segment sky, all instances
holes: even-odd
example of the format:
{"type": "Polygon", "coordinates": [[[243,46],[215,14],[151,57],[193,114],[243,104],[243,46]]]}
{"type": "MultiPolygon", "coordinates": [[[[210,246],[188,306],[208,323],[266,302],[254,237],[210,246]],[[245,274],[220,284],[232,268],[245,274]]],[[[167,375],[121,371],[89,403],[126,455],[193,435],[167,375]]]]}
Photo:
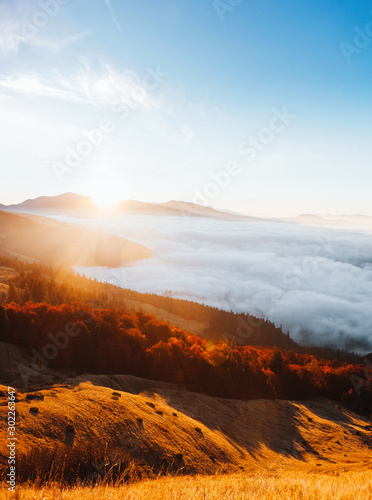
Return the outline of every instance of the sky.
{"type": "Polygon", "coordinates": [[[164,202],[172,199],[189,201],[253,215],[272,216],[289,216],[301,213],[334,214],[372,214],[370,185],[372,180],[370,131],[372,123],[372,4],[366,0],[336,0],[332,2],[301,0],[164,0],[158,3],[151,0],[0,0],[0,160],[1,168],[0,203],[16,203],[28,198],[72,192],[115,200],[137,199],[141,201],[164,202]]]}

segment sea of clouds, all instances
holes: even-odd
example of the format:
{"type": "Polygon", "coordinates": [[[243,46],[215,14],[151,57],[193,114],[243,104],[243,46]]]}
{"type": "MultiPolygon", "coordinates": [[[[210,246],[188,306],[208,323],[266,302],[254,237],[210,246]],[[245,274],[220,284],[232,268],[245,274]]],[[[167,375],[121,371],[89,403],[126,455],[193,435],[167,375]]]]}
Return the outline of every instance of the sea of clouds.
{"type": "MultiPolygon", "coordinates": [[[[271,320],[290,333],[294,339],[304,344],[331,345],[363,353],[372,352],[372,233],[320,227],[281,222],[261,221],[235,222],[196,218],[143,216],[135,215],[99,220],[73,220],[92,229],[115,234],[146,245],[153,250],[152,258],[119,269],[78,267],[77,271],[104,281],[139,291],[162,294],[169,290],[172,296],[189,299],[228,310],[251,313],[271,320]]],[[[73,222],[65,217],[66,222],[73,222]]]]}

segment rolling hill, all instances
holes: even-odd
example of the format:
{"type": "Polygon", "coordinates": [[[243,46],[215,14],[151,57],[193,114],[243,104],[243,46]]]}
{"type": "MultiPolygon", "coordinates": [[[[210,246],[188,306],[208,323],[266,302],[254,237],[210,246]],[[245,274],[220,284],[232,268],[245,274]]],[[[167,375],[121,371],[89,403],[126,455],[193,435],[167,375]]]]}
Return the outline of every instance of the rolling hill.
{"type": "MultiPolygon", "coordinates": [[[[372,429],[370,421],[327,399],[319,398],[307,401],[259,400],[246,401],[223,399],[189,392],[180,386],[124,375],[107,376],[87,374],[80,376],[64,377],[60,381],[17,390],[17,415],[18,461],[24,465],[41,462],[41,471],[35,467],[34,474],[46,474],[52,460],[61,460],[61,454],[71,460],[73,454],[91,453],[86,472],[92,474],[113,472],[133,466],[139,476],[141,471],[168,472],[187,474],[237,473],[243,470],[248,473],[278,470],[316,471],[365,470],[372,466],[372,429]],[[102,469],[91,466],[95,459],[102,469]]],[[[6,394],[7,387],[1,385],[0,430],[5,435],[6,394]]],[[[7,453],[5,440],[0,447],[2,467],[7,453]]],[[[74,471],[69,469],[69,460],[65,460],[65,476],[74,475],[74,471]]]]}
{"type": "Polygon", "coordinates": [[[17,256],[61,267],[79,265],[91,265],[117,267],[139,260],[147,258],[151,255],[151,250],[140,244],[119,237],[83,230],[45,218],[34,220],[28,216],[0,211],[0,251],[9,255],[17,256]]]}

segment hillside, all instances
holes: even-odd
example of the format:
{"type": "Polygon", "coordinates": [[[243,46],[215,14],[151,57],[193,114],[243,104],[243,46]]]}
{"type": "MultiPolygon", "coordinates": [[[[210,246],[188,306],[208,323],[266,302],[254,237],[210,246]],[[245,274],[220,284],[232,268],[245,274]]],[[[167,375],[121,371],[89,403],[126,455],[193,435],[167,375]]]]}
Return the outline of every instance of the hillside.
{"type": "MultiPolygon", "coordinates": [[[[71,490],[72,498],[119,498],[132,488],[134,497],[125,496],[121,498],[169,498],[169,489],[179,492],[177,498],[192,498],[193,486],[185,493],[186,482],[196,474],[217,474],[218,490],[205,478],[199,478],[194,498],[223,499],[230,490],[229,499],[242,488],[253,490],[250,498],[267,498],[256,496],[259,476],[263,490],[278,488],[286,498],[295,498],[294,492],[305,487],[325,492],[327,481],[315,482],[314,477],[341,476],[336,484],[347,486],[351,499],[363,498],[356,481],[368,481],[367,474],[372,464],[372,396],[370,384],[362,383],[359,396],[354,392],[352,380],[364,380],[366,373],[364,366],[271,348],[240,346],[204,339],[140,312],[132,314],[122,309],[93,308],[86,305],[52,305],[27,303],[23,306],[12,303],[0,308],[0,385],[0,430],[6,435],[7,395],[9,383],[16,391],[17,481],[41,485],[56,481],[59,485],[42,490],[51,498],[69,498],[57,488],[78,484],[82,488],[71,490]],[[138,486],[126,486],[119,489],[83,489],[104,481],[127,484],[141,480],[138,486]],[[154,479],[164,475],[173,476],[165,479],[154,479]]],[[[43,282],[39,266],[25,263],[25,269],[15,275],[11,268],[2,268],[2,276],[10,291],[14,280],[27,279],[34,294],[48,282],[50,297],[61,290],[50,277],[43,282]]],[[[0,470],[5,474],[8,452],[4,440],[0,446],[0,470]]],[[[22,498],[38,498],[36,490],[21,486],[22,498]]],[[[93,291],[98,292],[101,284],[92,281],[93,291]]],[[[66,297],[78,291],[65,288],[66,297]]],[[[329,492],[321,497],[331,499],[329,492]]]]}
{"type": "Polygon", "coordinates": [[[230,346],[223,341],[213,342],[160,322],[153,316],[109,309],[92,309],[85,306],[34,304],[28,302],[23,307],[12,303],[0,309],[0,341],[14,345],[25,350],[31,358],[31,366],[18,363],[18,377],[7,378],[7,373],[0,373],[4,382],[28,386],[32,380],[45,377],[45,368],[64,372],[131,375],[166,382],[176,382],[190,390],[220,397],[243,399],[275,398],[292,399],[304,399],[317,396],[324,396],[346,404],[368,414],[372,412],[372,396],[371,385],[366,379],[368,371],[363,364],[332,361],[309,355],[280,350],[276,347],[230,346]]]}
{"type": "MultiPolygon", "coordinates": [[[[284,498],[296,498],[295,491],[320,489],[322,498],[330,500],[329,477],[336,476],[350,493],[350,500],[361,499],[368,486],[359,489],[357,481],[368,481],[367,474],[372,464],[372,394],[360,357],[340,352],[340,359],[331,360],[307,353],[267,320],[230,313],[188,302],[125,290],[82,277],[63,269],[1,257],[0,278],[4,288],[5,306],[0,306],[0,385],[0,431],[5,432],[8,383],[16,388],[17,442],[17,481],[39,485],[57,481],[59,486],[43,490],[51,499],[68,498],[68,490],[58,490],[64,485],[91,486],[100,482],[142,482],[117,489],[72,489],[70,498],[137,498],[168,498],[169,489],[179,492],[177,498],[221,499],[252,490],[249,498],[260,498],[258,489],[279,489],[284,498]],[[221,330],[234,332],[243,317],[258,329],[247,339],[279,340],[292,347],[287,351],[277,347],[245,346],[221,338],[221,330]],[[174,324],[178,320],[203,330],[204,339],[174,324]],[[200,477],[191,487],[187,482],[196,474],[220,474],[212,480],[200,477]],[[39,296],[61,304],[24,302],[39,296]],[[146,309],[170,321],[144,313],[146,309]],[[20,303],[6,304],[12,296],[20,303]],[[360,386],[359,396],[355,390],[355,380],[360,386]],[[193,316],[209,323],[192,321],[193,316]],[[174,477],[154,480],[164,475],[174,477]]],[[[0,447],[0,468],[5,474],[7,451],[4,441],[0,447]]],[[[22,498],[38,498],[38,491],[21,486],[22,498]]],[[[4,498],[9,494],[0,490],[4,498]]]]}
{"type": "MultiPolygon", "coordinates": [[[[310,401],[272,401],[266,400],[244,401],[215,398],[186,391],[177,385],[161,383],[129,376],[81,375],[50,386],[17,391],[17,426],[19,474],[29,466],[28,475],[46,474],[52,459],[61,460],[61,454],[66,457],[65,478],[74,478],[79,473],[93,478],[101,475],[118,473],[131,465],[138,476],[147,469],[155,473],[167,470],[184,474],[227,472],[260,472],[274,470],[291,470],[324,472],[370,468],[372,461],[372,432],[371,422],[326,399],[314,399],[310,401]],[[90,456],[83,469],[73,470],[73,456],[77,454],[80,459],[83,452],[90,456]],[[31,469],[31,460],[43,464],[44,470],[31,469]],[[95,457],[97,467],[92,467],[95,457]]],[[[6,407],[5,392],[8,388],[3,386],[0,410],[1,418],[0,428],[4,436],[6,407]]],[[[5,442],[2,442],[0,452],[2,457],[6,457],[5,442]]]]}
{"type": "Polygon", "coordinates": [[[0,295],[0,304],[15,302],[23,306],[28,300],[35,302],[46,302],[53,305],[81,303],[94,308],[107,307],[132,313],[140,312],[156,316],[161,321],[166,321],[169,326],[174,326],[216,342],[223,340],[231,345],[248,345],[277,346],[282,349],[291,350],[297,353],[307,353],[330,360],[335,359],[351,362],[361,362],[361,357],[351,352],[324,347],[302,347],[291,338],[289,332],[285,333],[268,319],[258,318],[248,313],[240,314],[226,311],[191,301],[153,294],[143,293],[90,279],[65,269],[55,269],[54,267],[20,261],[18,258],[0,257],[1,270],[0,281],[4,295],[0,295]]]}
{"type": "Polygon", "coordinates": [[[55,223],[48,218],[48,222],[35,221],[26,216],[22,216],[11,213],[0,211],[0,225],[1,229],[0,246],[0,252],[50,264],[60,267],[77,265],[118,267],[150,256],[151,250],[140,244],[119,237],[78,229],[67,224],[55,223]]]}

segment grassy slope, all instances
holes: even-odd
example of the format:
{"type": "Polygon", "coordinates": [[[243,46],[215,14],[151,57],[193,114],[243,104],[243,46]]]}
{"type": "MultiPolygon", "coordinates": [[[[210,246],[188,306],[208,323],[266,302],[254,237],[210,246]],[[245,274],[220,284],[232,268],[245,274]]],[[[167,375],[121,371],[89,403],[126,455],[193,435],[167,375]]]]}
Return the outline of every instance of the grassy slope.
{"type": "MultiPolygon", "coordinates": [[[[294,499],[354,500],[372,498],[372,481],[370,471],[372,465],[371,434],[370,422],[324,399],[302,402],[274,401],[261,400],[244,402],[213,398],[185,391],[174,385],[156,382],[129,376],[106,376],[92,375],[67,380],[50,388],[36,391],[45,399],[27,401],[27,393],[19,393],[17,407],[17,458],[24,452],[37,449],[48,450],[59,444],[67,449],[76,450],[89,443],[100,449],[112,445],[109,459],[104,464],[109,467],[124,456],[132,458],[135,463],[152,465],[154,471],[162,463],[173,463],[190,475],[149,480],[114,488],[109,486],[67,489],[62,491],[57,487],[22,486],[16,495],[0,488],[0,497],[5,499],[18,498],[38,500],[46,499],[134,499],[138,500],[177,499],[294,499]],[[74,425],[74,435],[67,432],[67,425],[74,425]],[[184,457],[180,460],[175,457],[180,453],[184,457]],[[200,474],[215,474],[208,477],[194,474],[200,474]],[[39,413],[29,412],[36,407],[39,413]]],[[[5,420],[6,406],[2,397],[0,409],[1,420],[0,432],[6,436],[5,420]]],[[[7,456],[3,442],[0,453],[7,456]]]]}
{"type": "MultiPolygon", "coordinates": [[[[372,467],[372,428],[369,421],[323,398],[308,402],[271,401],[267,400],[243,401],[215,398],[188,392],[176,385],[156,382],[129,376],[111,376],[89,375],[67,380],[50,388],[38,391],[45,399],[28,401],[25,393],[20,393],[17,409],[18,454],[39,448],[52,449],[57,444],[79,448],[88,442],[98,448],[109,446],[113,453],[132,457],[134,462],[145,463],[158,470],[161,464],[177,464],[189,473],[238,472],[242,467],[246,471],[289,469],[294,468],[309,471],[349,470],[354,468],[372,467]],[[67,425],[74,425],[75,435],[67,433],[67,425]],[[37,414],[30,412],[31,407],[39,409],[37,414]],[[112,396],[115,389],[121,397],[112,396]],[[180,452],[184,458],[175,458],[180,452]],[[154,408],[146,403],[154,403],[154,408]]],[[[2,397],[0,409],[1,421],[0,428],[2,435],[6,435],[6,400],[2,397]]],[[[1,442],[0,454],[6,456],[5,442],[1,442]]]]}
{"type": "MultiPolygon", "coordinates": [[[[18,391],[17,414],[17,460],[24,453],[40,450],[47,451],[59,447],[63,451],[75,453],[89,442],[97,450],[108,449],[108,467],[120,460],[129,460],[136,466],[148,465],[155,471],[171,466],[171,472],[180,469],[189,476],[146,481],[118,489],[102,488],[65,490],[20,488],[18,498],[39,500],[47,498],[54,499],[164,499],[181,498],[204,499],[278,498],[315,499],[365,499],[371,497],[372,435],[371,422],[330,401],[323,399],[299,402],[259,400],[245,402],[211,397],[186,391],[179,386],[123,375],[119,376],[85,375],[69,379],[47,368],[31,382],[33,386],[18,391]],[[211,478],[190,476],[196,474],[218,474],[222,472],[229,474],[211,478]],[[29,399],[26,394],[42,394],[43,399],[29,399]],[[74,425],[75,433],[68,432],[67,425],[74,425]],[[54,384],[56,377],[61,377],[62,383],[54,384]]],[[[4,342],[0,351],[1,370],[12,380],[17,380],[16,362],[26,365],[29,361],[22,350],[4,342]]],[[[4,396],[0,400],[0,432],[6,436],[6,400],[4,396]]],[[[0,498],[15,498],[13,493],[0,489],[0,498]]],[[[0,450],[0,456],[6,457],[7,453],[3,440],[0,450]]],[[[0,386],[1,394],[5,395],[6,387],[0,386]]]]}

